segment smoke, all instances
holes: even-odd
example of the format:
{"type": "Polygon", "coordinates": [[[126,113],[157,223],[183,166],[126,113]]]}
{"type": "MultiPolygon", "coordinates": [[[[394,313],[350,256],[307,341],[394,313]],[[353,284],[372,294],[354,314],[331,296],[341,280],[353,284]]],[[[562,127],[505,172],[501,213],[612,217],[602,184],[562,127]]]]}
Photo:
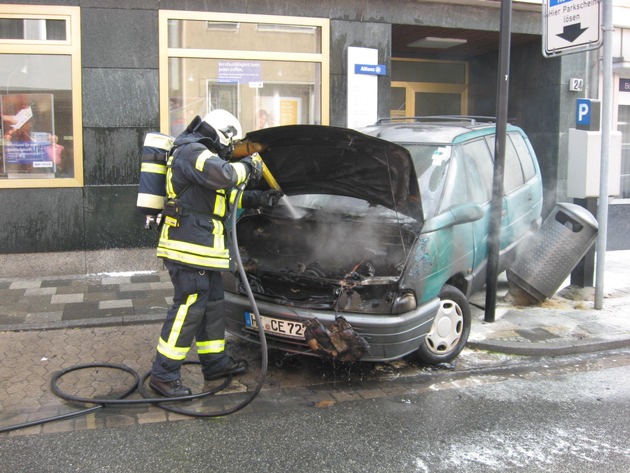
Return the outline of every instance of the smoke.
{"type": "MultiPolygon", "coordinates": [[[[272,218],[261,215],[244,219],[239,224],[239,240],[247,249],[248,255],[256,259],[260,268],[278,271],[301,271],[316,264],[327,277],[342,278],[363,264],[370,263],[376,276],[387,276],[398,275],[396,268],[406,258],[401,241],[401,235],[397,225],[384,224],[381,220],[367,221],[328,216],[323,220],[272,218]]],[[[413,235],[408,233],[406,238],[405,247],[410,248],[413,235]]]]}

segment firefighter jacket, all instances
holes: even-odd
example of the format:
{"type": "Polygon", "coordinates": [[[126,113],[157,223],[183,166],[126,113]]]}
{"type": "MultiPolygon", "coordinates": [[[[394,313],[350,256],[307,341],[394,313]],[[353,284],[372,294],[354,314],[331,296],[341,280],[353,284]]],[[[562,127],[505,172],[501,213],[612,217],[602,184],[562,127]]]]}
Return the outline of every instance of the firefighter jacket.
{"type": "MultiPolygon", "coordinates": [[[[167,204],[164,211],[164,223],[161,230],[157,251],[157,256],[187,267],[216,270],[230,269],[230,255],[229,246],[226,241],[226,227],[229,201],[236,193],[234,188],[245,181],[250,170],[245,164],[238,162],[227,162],[211,151],[203,144],[207,139],[197,132],[184,131],[174,142],[175,150],[168,160],[166,178],[167,204]]],[[[205,143],[211,145],[212,141],[205,143]]]]}

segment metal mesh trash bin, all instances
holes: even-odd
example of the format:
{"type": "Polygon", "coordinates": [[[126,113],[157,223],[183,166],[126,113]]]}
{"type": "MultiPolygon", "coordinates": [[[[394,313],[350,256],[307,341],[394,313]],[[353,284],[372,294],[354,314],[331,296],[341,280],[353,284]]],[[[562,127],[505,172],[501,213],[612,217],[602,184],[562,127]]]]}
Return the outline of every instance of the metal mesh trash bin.
{"type": "Polygon", "coordinates": [[[540,302],[554,295],[562,283],[585,255],[597,237],[598,225],[596,220],[588,210],[575,204],[559,203],[544,221],[540,228],[526,243],[520,250],[515,262],[507,271],[508,282],[517,286],[540,302]]]}

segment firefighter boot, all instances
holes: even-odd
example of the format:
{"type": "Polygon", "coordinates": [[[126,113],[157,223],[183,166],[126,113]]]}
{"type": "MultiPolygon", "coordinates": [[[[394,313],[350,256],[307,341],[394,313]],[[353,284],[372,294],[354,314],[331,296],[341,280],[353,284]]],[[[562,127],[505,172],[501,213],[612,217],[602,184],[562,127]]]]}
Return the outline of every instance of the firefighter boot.
{"type": "Polygon", "coordinates": [[[248,363],[246,360],[242,359],[235,360],[235,359],[231,357],[227,357],[227,362],[220,367],[210,368],[203,368],[204,380],[209,381],[225,376],[230,375],[234,375],[239,374],[245,372],[248,368],[248,363]]]}
{"type": "Polygon", "coordinates": [[[171,381],[160,381],[151,376],[149,386],[156,392],[161,395],[165,397],[177,397],[188,396],[192,394],[190,388],[183,386],[180,379],[178,379],[171,381]]]}

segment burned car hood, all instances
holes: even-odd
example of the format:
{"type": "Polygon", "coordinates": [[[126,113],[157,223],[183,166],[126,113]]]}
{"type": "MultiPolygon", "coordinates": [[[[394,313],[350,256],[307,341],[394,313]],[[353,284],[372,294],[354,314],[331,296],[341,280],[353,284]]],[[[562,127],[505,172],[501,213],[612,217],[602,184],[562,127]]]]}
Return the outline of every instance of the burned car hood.
{"type": "MultiPolygon", "coordinates": [[[[250,153],[257,150],[285,195],[314,194],[327,194],[360,198],[372,204],[378,204],[423,222],[421,201],[417,178],[409,152],[402,146],[349,129],[315,125],[290,125],[263,129],[251,132],[236,146],[236,150],[246,148],[250,153]]],[[[257,189],[269,189],[267,182],[263,179],[252,188],[257,189]]]]}

